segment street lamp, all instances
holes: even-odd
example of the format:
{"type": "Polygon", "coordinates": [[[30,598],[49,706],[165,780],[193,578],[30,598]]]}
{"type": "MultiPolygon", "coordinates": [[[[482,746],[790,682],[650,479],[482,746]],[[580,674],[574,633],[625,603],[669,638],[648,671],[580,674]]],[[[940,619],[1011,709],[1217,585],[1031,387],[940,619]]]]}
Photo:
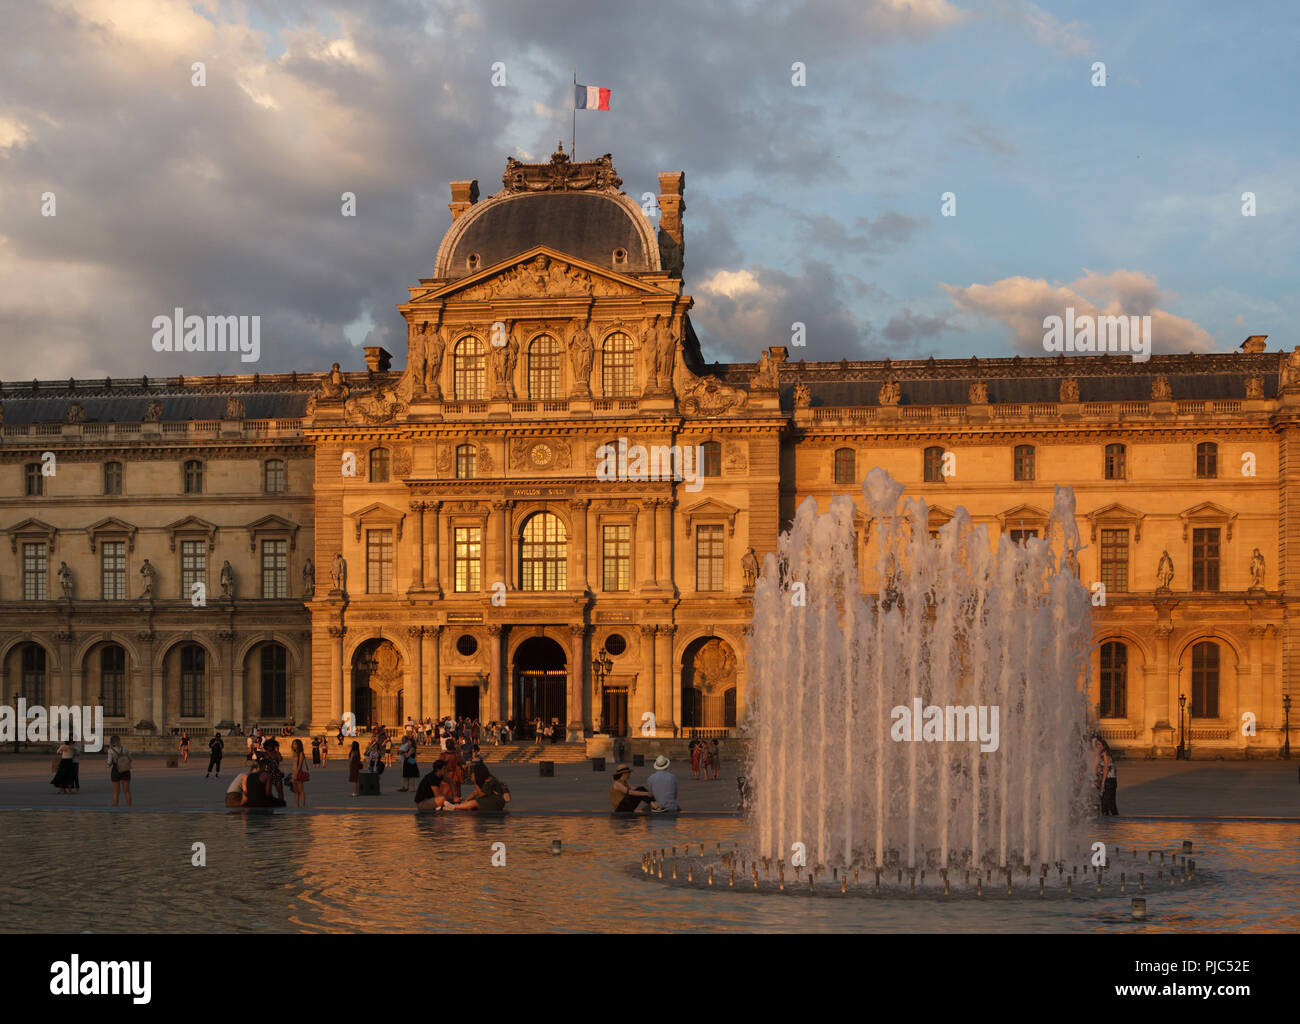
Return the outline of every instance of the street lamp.
{"type": "Polygon", "coordinates": [[[612,668],[612,659],[603,645],[598,653],[594,655],[591,664],[595,689],[595,696],[598,702],[601,698],[603,681],[608,675],[612,668]]]}
{"type": "Polygon", "coordinates": [[[1184,713],[1187,701],[1186,694],[1180,694],[1179,699],[1179,753],[1178,757],[1181,759],[1188,759],[1188,738],[1184,720],[1184,713]]]}
{"type": "Polygon", "coordinates": [[[1282,700],[1284,712],[1284,731],[1283,758],[1289,760],[1291,756],[1290,748],[1289,733],[1290,729],[1289,722],[1289,716],[1292,700],[1291,696],[1288,694],[1283,696],[1282,700]]]}

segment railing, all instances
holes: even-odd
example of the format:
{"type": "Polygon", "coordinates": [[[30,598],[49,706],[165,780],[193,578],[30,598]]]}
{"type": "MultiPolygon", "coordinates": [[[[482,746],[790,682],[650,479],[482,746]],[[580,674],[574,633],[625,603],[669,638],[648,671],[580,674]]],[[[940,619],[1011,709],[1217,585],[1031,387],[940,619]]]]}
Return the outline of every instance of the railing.
{"type": "Polygon", "coordinates": [[[62,424],[47,424],[36,424],[34,432],[38,436],[62,435],[62,424]]]}
{"type": "Polygon", "coordinates": [[[188,433],[189,424],[185,422],[177,423],[162,423],[162,433],[165,435],[183,435],[188,433]]]}
{"type": "Polygon", "coordinates": [[[1241,400],[1212,400],[1211,405],[1212,413],[1231,413],[1240,412],[1243,404],[1241,400]]]}
{"type": "Polygon", "coordinates": [[[1119,410],[1122,415],[1148,415],[1150,412],[1150,403],[1145,401],[1128,401],[1119,403],[1119,410]]]}
{"type": "Polygon", "coordinates": [[[243,432],[245,436],[261,437],[266,436],[269,430],[269,425],[267,421],[263,420],[243,421],[243,432]]]}
{"type": "Polygon", "coordinates": [[[219,429],[219,421],[192,421],[190,425],[192,433],[203,436],[208,435],[216,435],[219,429]]]}
{"type": "Polygon", "coordinates": [[[98,437],[107,436],[109,429],[109,424],[105,423],[86,423],[82,425],[82,435],[85,437],[98,437]]]}
{"type": "Polygon", "coordinates": [[[727,739],[731,737],[732,729],[724,727],[683,727],[681,731],[681,737],[687,739],[695,738],[708,739],[727,739]]]}
{"type": "Polygon", "coordinates": [[[116,423],[114,426],[116,435],[139,434],[141,431],[141,425],[137,423],[116,423]]]}
{"type": "MultiPolygon", "coordinates": [[[[76,432],[64,434],[64,425],[52,423],[28,425],[13,424],[2,427],[2,437],[29,437],[34,435],[44,437],[63,436],[73,440],[79,436],[84,439],[104,439],[116,437],[137,436],[143,433],[147,425],[135,422],[90,422],[75,425],[76,432]]],[[[242,423],[242,435],[251,438],[296,435],[301,433],[303,422],[299,419],[246,421],[242,423]]],[[[219,429],[219,421],[181,421],[159,423],[161,435],[168,438],[178,438],[190,436],[215,436],[219,429]]]]}
{"type": "Polygon", "coordinates": [[[1205,412],[1205,400],[1181,400],[1177,402],[1177,412],[1180,415],[1197,414],[1205,412]]]}

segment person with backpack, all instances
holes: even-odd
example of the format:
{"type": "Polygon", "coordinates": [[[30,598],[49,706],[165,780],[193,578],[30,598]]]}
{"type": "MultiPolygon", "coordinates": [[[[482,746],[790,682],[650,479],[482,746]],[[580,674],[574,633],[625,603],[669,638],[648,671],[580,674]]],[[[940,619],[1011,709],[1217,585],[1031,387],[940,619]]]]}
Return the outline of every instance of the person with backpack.
{"type": "Polygon", "coordinates": [[[107,754],[107,762],[110,772],[110,778],[113,784],[113,806],[119,805],[119,792],[124,790],[126,805],[132,805],[131,783],[132,757],[117,735],[112,735],[110,739],[107,754]]]}
{"type": "Polygon", "coordinates": [[[218,730],[209,742],[210,754],[210,758],[208,768],[204,778],[207,778],[215,770],[216,777],[220,778],[220,768],[223,755],[224,743],[218,730]]]}

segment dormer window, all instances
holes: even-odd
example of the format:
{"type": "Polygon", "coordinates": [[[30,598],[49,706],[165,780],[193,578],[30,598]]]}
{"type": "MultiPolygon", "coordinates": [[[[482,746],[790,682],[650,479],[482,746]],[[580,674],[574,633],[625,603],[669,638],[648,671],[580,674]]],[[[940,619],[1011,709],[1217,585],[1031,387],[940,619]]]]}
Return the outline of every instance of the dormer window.
{"type": "Polygon", "coordinates": [[[479,269],[481,261],[480,255],[477,252],[468,254],[466,258],[466,264],[467,268],[471,273],[475,272],[479,269]]]}
{"type": "Polygon", "coordinates": [[[628,257],[627,250],[621,247],[614,250],[612,256],[612,264],[615,268],[627,266],[628,257]]]}

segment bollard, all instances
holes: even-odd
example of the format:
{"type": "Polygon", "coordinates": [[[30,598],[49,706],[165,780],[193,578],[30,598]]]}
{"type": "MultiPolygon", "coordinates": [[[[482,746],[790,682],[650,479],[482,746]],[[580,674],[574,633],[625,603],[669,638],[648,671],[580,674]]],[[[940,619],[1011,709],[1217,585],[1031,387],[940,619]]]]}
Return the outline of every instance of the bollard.
{"type": "Polygon", "coordinates": [[[713,868],[710,866],[708,870],[708,876],[707,881],[709,886],[713,886],[713,868]]]}
{"type": "Polygon", "coordinates": [[[1139,875],[1139,891],[1144,893],[1144,873],[1140,872],[1139,875]]]}
{"type": "Polygon", "coordinates": [[[551,851],[552,855],[559,855],[562,851],[562,844],[560,840],[552,840],[551,847],[551,851]]]}
{"type": "Polygon", "coordinates": [[[982,878],[977,873],[977,896],[982,896],[982,878]]]}
{"type": "Polygon", "coordinates": [[[881,872],[880,868],[875,868],[875,891],[879,893],[881,889],[880,880],[881,872]]]}
{"type": "Polygon", "coordinates": [[[1073,876],[1067,876],[1066,880],[1067,886],[1067,894],[1072,894],[1072,884],[1073,876]]]}
{"type": "Polygon", "coordinates": [[[811,872],[808,879],[809,885],[809,889],[811,893],[814,889],[814,876],[811,872]]]}
{"type": "Polygon", "coordinates": [[[1188,853],[1192,852],[1193,846],[1192,841],[1188,840],[1184,840],[1182,843],[1182,850],[1184,853],[1188,853]]]}
{"type": "Polygon", "coordinates": [[[1040,897],[1045,896],[1045,875],[1040,877],[1039,893],[1040,897]]]}
{"type": "Polygon", "coordinates": [[[1146,900],[1142,897],[1133,897],[1131,905],[1131,915],[1134,920],[1144,920],[1147,915],[1146,900]]]}
{"type": "Polygon", "coordinates": [[[1195,860],[1190,860],[1190,873],[1193,878],[1195,875],[1195,870],[1196,864],[1195,860]]]}
{"type": "Polygon", "coordinates": [[[949,881],[946,876],[943,881],[944,887],[944,895],[949,895],[949,881]]]}
{"type": "Polygon", "coordinates": [[[759,886],[757,864],[753,864],[753,872],[752,876],[753,886],[756,890],[759,886]]]}

